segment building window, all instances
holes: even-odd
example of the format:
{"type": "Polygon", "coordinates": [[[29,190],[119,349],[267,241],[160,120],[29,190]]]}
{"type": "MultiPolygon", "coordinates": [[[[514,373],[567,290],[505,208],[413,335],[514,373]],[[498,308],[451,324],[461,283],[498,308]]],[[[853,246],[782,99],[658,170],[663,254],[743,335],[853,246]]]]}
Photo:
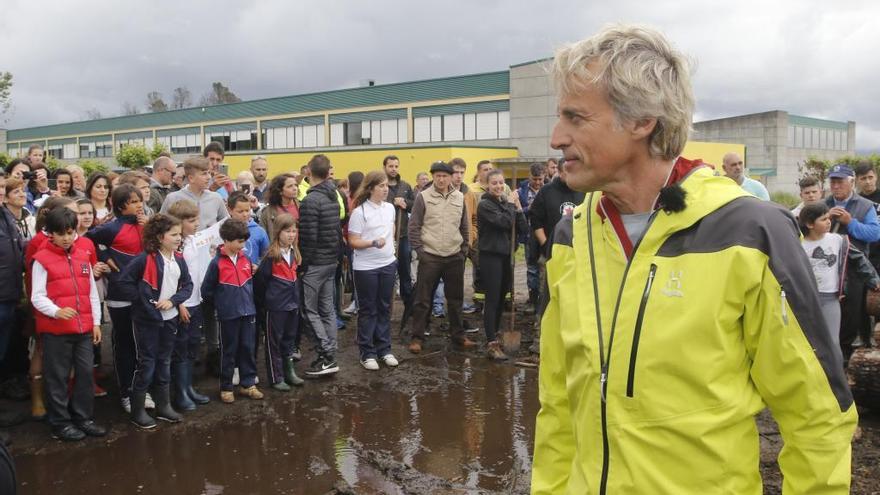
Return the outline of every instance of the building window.
{"type": "Polygon", "coordinates": [[[791,148],[795,147],[795,127],[793,126],[788,126],[787,133],[787,146],[791,148]]]}
{"type": "Polygon", "coordinates": [[[423,117],[414,118],[414,142],[436,142],[443,141],[447,142],[462,141],[506,139],[510,137],[510,115],[508,111],[492,112],[457,114],[449,114],[441,116],[423,117]]]}
{"type": "Polygon", "coordinates": [[[324,124],[319,125],[312,125],[285,127],[271,128],[263,130],[263,147],[268,150],[279,149],[288,149],[312,147],[321,147],[325,146],[324,129],[324,124]]]}
{"type": "Polygon", "coordinates": [[[113,152],[112,141],[104,141],[80,143],[79,158],[109,157],[113,156],[113,152]]]}
{"type": "Polygon", "coordinates": [[[17,157],[19,152],[19,147],[17,146],[9,145],[7,148],[7,153],[12,157],[17,157]]]}
{"type": "Polygon", "coordinates": [[[820,148],[820,129],[816,128],[812,128],[811,131],[812,137],[811,141],[812,145],[812,148],[820,148]]]}
{"type": "MultiPolygon", "coordinates": [[[[234,151],[253,150],[257,149],[257,136],[255,128],[250,130],[241,130],[231,131],[211,132],[210,135],[206,135],[206,139],[210,142],[216,141],[221,143],[226,151],[234,151]]],[[[172,153],[174,148],[172,143],[172,153]]]]}
{"type": "Polygon", "coordinates": [[[795,137],[794,142],[794,148],[804,148],[804,127],[794,126],[794,133],[795,137]]]}
{"type": "Polygon", "coordinates": [[[362,134],[363,127],[361,122],[353,122],[349,123],[344,123],[344,145],[357,145],[370,144],[369,137],[364,138],[362,134]],[[364,142],[365,138],[367,142],[364,142]]]}

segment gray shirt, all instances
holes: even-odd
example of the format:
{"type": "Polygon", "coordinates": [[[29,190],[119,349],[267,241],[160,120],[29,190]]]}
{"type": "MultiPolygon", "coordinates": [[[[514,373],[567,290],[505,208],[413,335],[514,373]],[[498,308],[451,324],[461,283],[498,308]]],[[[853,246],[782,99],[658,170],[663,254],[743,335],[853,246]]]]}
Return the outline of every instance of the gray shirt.
{"type": "Polygon", "coordinates": [[[161,209],[160,213],[167,213],[171,205],[178,201],[185,200],[191,201],[197,205],[199,209],[199,230],[202,230],[215,224],[229,216],[225,203],[220,195],[209,190],[203,191],[200,196],[196,196],[187,185],[183,189],[168,194],[163,203],[161,209]]]}

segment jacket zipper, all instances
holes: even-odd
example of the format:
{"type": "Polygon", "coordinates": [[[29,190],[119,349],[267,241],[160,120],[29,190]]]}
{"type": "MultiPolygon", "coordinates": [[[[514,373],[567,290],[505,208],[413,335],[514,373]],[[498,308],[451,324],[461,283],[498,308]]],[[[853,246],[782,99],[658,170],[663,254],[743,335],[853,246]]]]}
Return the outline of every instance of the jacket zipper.
{"type": "Polygon", "coordinates": [[[657,264],[651,264],[648,277],[639,307],[633,335],[627,383],[626,396],[632,399],[634,385],[635,369],[640,337],[644,319],[644,315],[650,292],[654,281],[657,268],[657,264]]]}
{"type": "Polygon", "coordinates": [[[606,393],[611,352],[619,309],[629,270],[641,243],[654,220],[658,210],[654,210],[647,223],[642,237],[634,246],[625,266],[624,272],[614,308],[611,330],[609,336],[607,359],[604,350],[604,339],[601,322],[601,312],[598,295],[598,282],[595,267],[595,257],[593,249],[592,222],[592,206],[595,193],[591,193],[588,204],[587,212],[588,248],[591,268],[597,323],[597,328],[600,358],[600,390],[601,400],[600,405],[603,449],[603,459],[599,495],[605,495],[607,490],[607,482],[609,467],[610,448],[607,427],[607,414],[606,393]]]}
{"type": "Polygon", "coordinates": [[[781,297],[781,311],[782,319],[785,325],[789,325],[788,324],[787,299],[785,290],[781,289],[780,293],[781,297]]]}
{"type": "Polygon", "coordinates": [[[79,329],[79,333],[84,333],[79,316],[80,310],[78,286],[75,274],[73,269],[72,262],[72,258],[68,252],[66,256],[68,263],[69,269],[74,288],[75,296],[75,306],[77,314],[76,316],[77,324],[79,329]]]}

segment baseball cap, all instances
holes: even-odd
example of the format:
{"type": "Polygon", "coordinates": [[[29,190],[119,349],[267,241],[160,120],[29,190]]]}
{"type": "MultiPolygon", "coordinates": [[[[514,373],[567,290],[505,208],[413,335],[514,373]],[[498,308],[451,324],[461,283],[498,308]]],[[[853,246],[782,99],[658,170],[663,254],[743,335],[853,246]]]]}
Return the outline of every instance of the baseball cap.
{"type": "Polygon", "coordinates": [[[838,164],[833,166],[828,175],[829,178],[843,178],[854,177],[854,173],[852,169],[848,166],[843,164],[838,164]]]}

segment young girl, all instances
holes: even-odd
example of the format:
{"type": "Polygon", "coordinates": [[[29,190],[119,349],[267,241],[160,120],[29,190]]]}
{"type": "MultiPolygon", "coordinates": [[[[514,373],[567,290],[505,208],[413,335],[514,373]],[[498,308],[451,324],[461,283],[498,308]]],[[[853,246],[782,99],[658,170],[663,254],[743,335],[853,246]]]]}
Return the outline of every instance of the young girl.
{"type": "Polygon", "coordinates": [[[395,211],[393,205],[385,201],[388,194],[388,180],[384,171],[374,171],[368,173],[355,197],[348,227],[350,245],[353,250],[353,270],[358,301],[357,338],[362,366],[368,370],[379,370],[378,357],[388,366],[397,366],[398,362],[391,352],[390,319],[390,308],[397,269],[397,262],[394,250],[395,211]]]}
{"type": "Polygon", "coordinates": [[[255,301],[260,301],[262,307],[266,312],[266,367],[270,383],[274,389],[285,392],[291,390],[290,385],[302,386],[303,380],[295,374],[293,352],[299,327],[299,294],[296,271],[301,261],[300,254],[296,246],[297,234],[296,221],[293,216],[285,213],[277,216],[274,220],[273,240],[266,255],[260,264],[254,280],[255,301]]]}
{"type": "Polygon", "coordinates": [[[841,311],[840,300],[844,298],[845,279],[848,262],[853,264],[858,275],[873,290],[880,290],[880,277],[862,252],[851,246],[847,236],[829,232],[831,227],[831,220],[828,206],[823,202],[804,205],[799,214],[799,222],[804,235],[802,246],[810,262],[818,287],[821,309],[835,349],[840,350],[840,327],[841,311]]]}
{"type": "MultiPolygon", "coordinates": [[[[143,227],[138,220],[138,215],[142,213],[142,195],[134,186],[126,184],[114,189],[112,194],[113,216],[111,220],[88,231],[86,235],[99,249],[101,259],[107,263],[111,270],[107,275],[108,283],[106,302],[113,327],[112,337],[114,360],[121,398],[121,404],[126,413],[131,411],[129,396],[136,363],[136,348],[132,328],[131,302],[121,297],[118,287],[121,272],[137,256],[143,252],[143,227]]],[[[148,394],[147,405],[152,407],[152,399],[148,394]]]]}
{"type": "Polygon", "coordinates": [[[131,422],[143,429],[153,429],[157,424],[145,411],[146,391],[153,387],[157,418],[174,423],[181,421],[182,417],[170,405],[170,364],[178,322],[178,307],[191,296],[192,284],[183,256],[177,251],[181,243],[181,222],[177,218],[157,213],[144,227],[144,252],[133,259],[124,270],[118,285],[122,297],[132,302],[132,315],[135,340],[137,347],[137,365],[131,388],[131,422]]]}
{"type": "Polygon", "coordinates": [[[520,232],[528,231],[517,191],[512,191],[506,198],[504,176],[500,170],[493,170],[487,175],[488,191],[482,197],[477,208],[478,241],[481,277],[485,291],[485,307],[483,313],[487,343],[487,351],[490,358],[498,360],[506,358],[497,339],[497,335],[503,312],[505,295],[511,291],[512,275],[511,271],[512,241],[511,237],[513,226],[520,232]]]}
{"type": "MultiPolygon", "coordinates": [[[[277,216],[286,213],[291,214],[297,221],[299,217],[299,203],[296,196],[298,192],[296,178],[290,174],[283,173],[273,177],[267,190],[265,197],[267,204],[260,213],[260,224],[265,228],[267,233],[271,236],[275,231],[273,224],[277,216]]],[[[275,240],[270,236],[270,241],[275,240]]]]}
{"type": "Polygon", "coordinates": [[[54,176],[56,183],[56,187],[57,195],[67,197],[76,198],[80,197],[76,190],[73,187],[73,177],[71,172],[64,168],[56,170],[54,176]]]}

